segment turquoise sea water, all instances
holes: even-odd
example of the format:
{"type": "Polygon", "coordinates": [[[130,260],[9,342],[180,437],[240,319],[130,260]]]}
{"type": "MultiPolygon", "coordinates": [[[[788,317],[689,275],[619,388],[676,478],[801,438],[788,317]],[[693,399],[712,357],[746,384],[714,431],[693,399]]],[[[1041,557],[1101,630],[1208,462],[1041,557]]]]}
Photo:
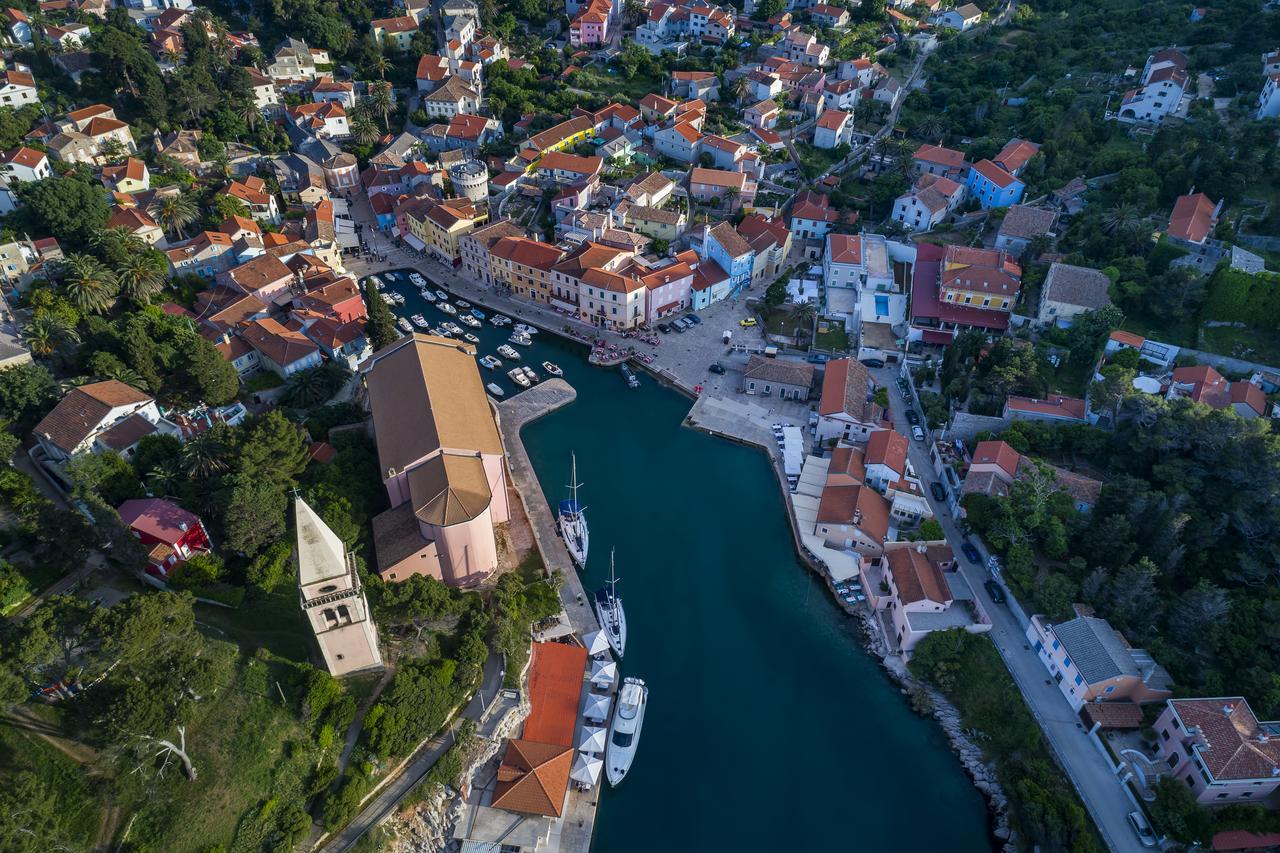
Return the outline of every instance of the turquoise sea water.
{"type": "MultiPolygon", "coordinates": [[[[558,363],[579,395],[573,404],[524,429],[525,444],[549,501],[565,497],[574,451],[591,529],[591,553],[585,579],[590,590],[607,578],[610,548],[614,548],[630,634],[621,673],[645,678],[651,691],[637,760],[622,787],[603,790],[594,849],[603,853],[666,851],[989,851],[986,809],[936,725],[917,716],[861,645],[854,622],[834,605],[826,588],[797,561],[775,475],[763,453],[680,426],[690,400],[642,375],[642,388],[629,391],[618,371],[592,368],[586,362],[586,348],[543,335],[521,354],[540,373],[543,359],[558,363]]],[[[407,283],[396,287],[410,298],[397,314],[423,313],[434,325],[445,316],[422,303],[407,283]]],[[[480,353],[492,353],[510,334],[484,324],[480,353]]]]}

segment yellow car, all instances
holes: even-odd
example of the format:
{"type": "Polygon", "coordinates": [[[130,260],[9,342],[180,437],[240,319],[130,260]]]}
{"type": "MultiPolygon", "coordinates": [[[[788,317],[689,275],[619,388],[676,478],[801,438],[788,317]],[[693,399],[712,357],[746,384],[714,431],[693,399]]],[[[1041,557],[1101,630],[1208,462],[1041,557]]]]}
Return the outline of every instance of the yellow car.
{"type": "Polygon", "coordinates": [[[754,318],[747,318],[739,321],[741,327],[745,328],[757,326],[757,320],[754,318]]]}

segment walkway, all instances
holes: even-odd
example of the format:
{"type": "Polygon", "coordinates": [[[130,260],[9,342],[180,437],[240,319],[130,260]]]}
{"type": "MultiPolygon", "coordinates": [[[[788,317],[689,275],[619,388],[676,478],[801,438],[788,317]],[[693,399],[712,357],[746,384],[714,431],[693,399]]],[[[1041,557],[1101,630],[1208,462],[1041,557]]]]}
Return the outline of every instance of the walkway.
{"type": "MultiPolygon", "coordinates": [[[[1143,849],[1128,822],[1127,814],[1135,808],[1129,794],[1113,771],[1111,764],[1091,738],[1037,656],[1028,646],[1023,629],[1009,608],[994,603],[982,585],[988,578],[984,565],[975,565],[964,559],[959,559],[959,569],[993,621],[991,637],[1059,761],[1074,785],[1108,847],[1117,853],[1140,853],[1143,849]]],[[[891,376],[893,367],[874,371],[878,381],[889,389],[896,430],[905,435],[911,434],[905,416],[906,406],[891,376]]],[[[926,495],[952,549],[958,553],[965,537],[944,506],[926,495]]],[[[920,476],[930,479],[933,468],[925,442],[912,441],[908,450],[911,463],[920,476]]]]}

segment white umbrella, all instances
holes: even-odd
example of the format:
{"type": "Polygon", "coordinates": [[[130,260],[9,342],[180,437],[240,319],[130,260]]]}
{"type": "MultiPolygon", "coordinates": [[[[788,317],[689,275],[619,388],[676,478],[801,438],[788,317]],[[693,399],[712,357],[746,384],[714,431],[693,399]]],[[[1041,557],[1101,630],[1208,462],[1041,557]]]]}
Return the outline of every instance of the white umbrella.
{"type": "Polygon", "coordinates": [[[583,726],[579,740],[578,750],[587,753],[602,753],[606,750],[607,733],[604,728],[583,726]]]}
{"type": "Polygon", "coordinates": [[[607,652],[609,648],[608,639],[601,629],[587,633],[583,639],[589,655],[594,656],[607,652]]]}
{"type": "Polygon", "coordinates": [[[571,771],[571,778],[586,785],[595,785],[599,780],[603,764],[600,758],[582,753],[577,753],[574,765],[571,771]]]}
{"type": "Polygon", "coordinates": [[[602,660],[593,660],[590,681],[594,684],[604,687],[612,685],[617,679],[617,664],[611,660],[602,660]]]}
{"type": "Polygon", "coordinates": [[[611,700],[608,695],[596,694],[589,694],[583,716],[588,719],[596,721],[603,721],[607,719],[609,714],[611,704],[611,700]]]}

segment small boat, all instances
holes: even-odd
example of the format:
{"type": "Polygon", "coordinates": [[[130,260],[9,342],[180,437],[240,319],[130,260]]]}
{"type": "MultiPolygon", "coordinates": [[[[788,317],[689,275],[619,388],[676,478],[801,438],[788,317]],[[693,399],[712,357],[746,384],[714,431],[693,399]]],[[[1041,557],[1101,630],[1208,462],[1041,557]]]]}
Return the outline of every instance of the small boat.
{"type": "Polygon", "coordinates": [[[437,298],[433,292],[428,289],[424,288],[419,291],[421,296],[427,303],[433,304],[436,302],[437,298]]]}
{"type": "Polygon", "coordinates": [[[429,323],[422,314],[419,313],[412,315],[411,320],[414,325],[420,328],[429,328],[429,323]]]}
{"type": "Polygon", "coordinates": [[[535,335],[539,332],[537,328],[524,323],[518,323],[513,327],[513,331],[519,333],[529,336],[535,335]]]}
{"type": "Polygon", "coordinates": [[[510,379],[522,388],[529,388],[531,383],[520,368],[517,367],[507,372],[510,379]]]}
{"type": "Polygon", "coordinates": [[[470,309],[472,304],[467,301],[459,299],[456,303],[459,308],[464,309],[470,309]]]}
{"type": "Polygon", "coordinates": [[[447,302],[448,298],[448,294],[442,290],[438,289],[434,291],[436,296],[441,302],[447,302]]]}
{"type": "Polygon", "coordinates": [[[512,321],[511,318],[505,316],[505,315],[498,314],[489,318],[489,322],[496,327],[500,327],[510,325],[512,321]]]}
{"type": "Polygon", "coordinates": [[[509,342],[522,346],[532,346],[532,339],[527,335],[515,333],[509,338],[509,342]]]}
{"type": "Polygon", "coordinates": [[[453,335],[462,335],[462,328],[453,323],[447,321],[442,323],[441,322],[441,327],[448,331],[453,335]]]}
{"type": "Polygon", "coordinates": [[[463,314],[459,313],[458,318],[459,322],[474,328],[480,328],[482,324],[480,320],[478,320],[469,314],[463,314]]]}
{"type": "Polygon", "coordinates": [[[407,333],[413,333],[413,327],[409,320],[402,317],[399,317],[396,322],[397,326],[403,331],[407,333]]]}
{"type": "Polygon", "coordinates": [[[479,321],[483,321],[486,317],[486,314],[482,311],[478,309],[473,309],[470,311],[471,317],[472,316],[479,321]]]}
{"type": "Polygon", "coordinates": [[[501,360],[491,355],[486,355],[478,358],[478,363],[487,369],[493,370],[502,367],[503,363],[501,360]]]}
{"type": "Polygon", "coordinates": [[[555,377],[559,377],[563,376],[563,370],[557,365],[548,361],[544,361],[542,364],[543,369],[551,376],[555,377]]]}
{"type": "Polygon", "coordinates": [[[369,280],[373,285],[376,289],[381,290],[383,287],[383,281],[376,275],[370,275],[369,280]]]}
{"type": "Polygon", "coordinates": [[[627,774],[634,760],[641,732],[648,696],[648,687],[642,679],[629,676],[624,678],[619,692],[617,708],[610,726],[609,739],[606,748],[606,775],[611,785],[615,787],[621,783],[627,774]]]}
{"type": "Polygon", "coordinates": [[[499,399],[505,396],[505,392],[500,386],[495,383],[488,383],[486,386],[486,390],[493,396],[499,399]]]}
{"type": "Polygon", "coordinates": [[[441,337],[451,338],[453,336],[451,332],[441,327],[436,327],[431,330],[431,334],[441,337]]]}
{"type": "Polygon", "coordinates": [[[425,281],[421,275],[415,271],[411,271],[408,275],[409,280],[417,287],[421,288],[425,286],[425,281]]]}
{"type": "Polygon", "coordinates": [[[640,384],[638,378],[635,373],[626,363],[620,364],[620,371],[624,377],[628,387],[633,389],[638,388],[640,384]]]}
{"type": "Polygon", "coordinates": [[[582,484],[578,483],[576,475],[576,454],[571,454],[571,498],[559,502],[557,521],[561,535],[573,561],[580,568],[585,568],[589,549],[589,533],[585,511],[578,499],[578,489],[582,484]]]}
{"type": "Polygon", "coordinates": [[[468,332],[464,332],[462,336],[464,340],[472,344],[479,344],[480,340],[477,336],[473,334],[468,332]]]}
{"type": "Polygon", "coordinates": [[[526,378],[530,380],[531,384],[535,384],[541,381],[541,377],[531,368],[527,366],[523,366],[522,369],[526,378]]]}
{"type": "Polygon", "coordinates": [[[614,556],[611,550],[610,580],[595,593],[595,610],[600,624],[610,645],[619,658],[623,657],[626,641],[626,622],[622,602],[616,591],[617,578],[614,568],[614,556]]]}
{"type": "Polygon", "coordinates": [[[456,315],[457,311],[454,306],[447,302],[441,302],[436,305],[441,311],[449,315],[456,315]]]}
{"type": "Polygon", "coordinates": [[[395,302],[390,293],[383,292],[379,294],[383,302],[388,305],[394,305],[395,302]]]}
{"type": "Polygon", "coordinates": [[[497,347],[497,353],[505,358],[513,360],[519,360],[521,357],[517,350],[510,346],[505,344],[497,347]]]}

